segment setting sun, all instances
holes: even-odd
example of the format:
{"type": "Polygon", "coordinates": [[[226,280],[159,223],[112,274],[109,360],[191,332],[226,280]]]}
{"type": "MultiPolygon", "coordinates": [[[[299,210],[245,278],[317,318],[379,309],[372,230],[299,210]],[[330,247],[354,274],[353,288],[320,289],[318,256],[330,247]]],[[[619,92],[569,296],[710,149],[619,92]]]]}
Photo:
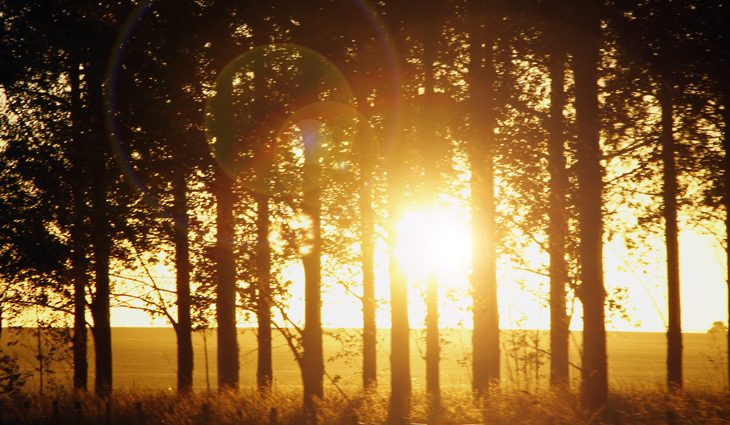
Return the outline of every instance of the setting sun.
{"type": "MultiPolygon", "coordinates": [[[[408,278],[415,281],[421,281],[432,273],[442,276],[467,269],[469,265],[471,243],[470,239],[469,224],[463,216],[453,209],[442,207],[425,207],[406,211],[397,226],[397,239],[396,252],[402,269],[408,278]]],[[[447,280],[440,284],[448,284],[447,280]]]]}

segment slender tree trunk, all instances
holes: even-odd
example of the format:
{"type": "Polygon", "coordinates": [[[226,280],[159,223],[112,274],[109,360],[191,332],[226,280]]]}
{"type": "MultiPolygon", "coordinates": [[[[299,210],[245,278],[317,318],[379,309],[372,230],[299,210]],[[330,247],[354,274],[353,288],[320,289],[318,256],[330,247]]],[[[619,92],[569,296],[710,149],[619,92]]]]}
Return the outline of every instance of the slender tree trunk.
{"type": "Polygon", "coordinates": [[[186,173],[184,167],[181,166],[174,171],[173,182],[173,209],[177,302],[177,323],[175,327],[177,342],[177,385],[179,394],[188,394],[192,392],[193,376],[193,357],[191,311],[191,300],[190,277],[191,268],[189,254],[189,247],[188,230],[189,224],[188,213],[186,173]]]}
{"type": "Polygon", "coordinates": [[[88,117],[91,130],[89,136],[89,156],[91,215],[93,265],[95,284],[95,293],[91,308],[94,325],[93,329],[95,346],[95,393],[102,397],[110,397],[112,388],[112,362],[110,308],[110,282],[109,269],[112,241],[108,200],[108,179],[106,165],[109,154],[103,122],[102,65],[94,62],[98,58],[93,58],[87,74],[87,83],[89,87],[88,117]]]}
{"type": "Polygon", "coordinates": [[[493,160],[494,130],[496,126],[495,99],[495,85],[496,73],[494,67],[493,47],[495,40],[491,34],[492,27],[486,28],[481,25],[486,12],[483,6],[472,3],[472,12],[473,22],[471,31],[469,77],[471,96],[470,104],[471,140],[469,152],[472,175],[470,183],[472,192],[473,260],[473,270],[471,279],[473,302],[473,389],[476,396],[481,397],[486,395],[490,387],[499,385],[500,377],[500,345],[496,269],[496,211],[495,206],[493,160]]]}
{"type": "Polygon", "coordinates": [[[550,275],[550,349],[551,353],[550,364],[550,388],[555,389],[566,389],[569,381],[569,320],[566,310],[566,288],[568,281],[568,273],[566,257],[566,243],[568,234],[567,195],[569,185],[565,154],[564,118],[563,113],[566,101],[566,95],[564,89],[566,56],[561,40],[554,46],[549,58],[549,70],[551,82],[550,107],[550,117],[548,121],[548,167],[550,175],[549,224],[548,231],[549,235],[550,275]]]}
{"type": "MultiPolygon", "coordinates": [[[[403,141],[404,136],[400,119],[402,97],[400,81],[392,80],[388,87],[390,102],[386,115],[386,142],[384,146],[384,152],[386,160],[387,178],[388,216],[387,220],[391,319],[391,331],[390,342],[391,348],[390,367],[391,371],[390,394],[387,422],[390,425],[409,425],[411,396],[410,345],[410,329],[408,305],[408,288],[406,279],[400,266],[396,250],[397,236],[397,224],[403,213],[404,192],[406,187],[403,163],[404,155],[403,141]]],[[[387,2],[387,18],[390,31],[394,34],[402,34],[402,23],[399,17],[403,16],[400,2],[387,2]]],[[[402,38],[396,38],[396,48],[403,48],[402,38]]],[[[394,66],[401,66],[400,61],[394,66]]]]}
{"type": "Polygon", "coordinates": [[[206,391],[209,395],[211,393],[210,372],[208,350],[208,343],[207,335],[208,329],[202,329],[202,336],[203,346],[205,373],[206,387],[206,391]]]}
{"type": "Polygon", "coordinates": [[[217,229],[217,293],[216,304],[217,334],[217,351],[218,385],[219,390],[237,390],[239,383],[239,365],[236,320],[236,286],[235,265],[233,249],[234,229],[234,218],[233,209],[234,203],[233,180],[218,166],[215,171],[217,211],[216,219],[217,229]]]}
{"type": "Polygon", "coordinates": [[[675,146],[673,132],[673,97],[671,88],[663,84],[658,97],[661,105],[661,142],[663,173],[663,208],[662,213],[665,223],[665,239],[667,254],[668,316],[669,321],[667,335],[667,376],[669,389],[682,389],[682,346],[679,259],[677,214],[677,174],[675,162],[675,146]]]}
{"type": "Polygon", "coordinates": [[[574,58],[576,124],[578,136],[576,172],[578,177],[578,189],[576,205],[578,210],[580,232],[579,255],[581,267],[581,283],[579,294],[584,309],[582,376],[580,392],[583,407],[593,410],[600,408],[608,399],[605,318],[605,292],[603,280],[602,241],[603,226],[602,213],[602,180],[601,153],[599,143],[599,129],[597,71],[599,60],[600,23],[597,5],[592,2],[576,1],[574,7],[576,16],[577,28],[574,58]]]}
{"type": "MultiPolygon", "coordinates": [[[[726,281],[727,289],[728,326],[730,326],[730,88],[723,93],[724,110],[723,113],[724,129],[723,127],[722,141],[724,150],[723,167],[724,174],[723,177],[724,190],[723,195],[723,200],[726,211],[725,216],[726,239],[725,243],[727,274],[726,281]]],[[[730,354],[727,358],[728,391],[730,391],[730,354]]],[[[727,352],[730,353],[730,332],[727,332],[727,352]]]]}
{"type": "Polygon", "coordinates": [[[92,188],[94,195],[94,206],[92,206],[92,217],[94,234],[92,238],[93,242],[95,286],[95,294],[91,309],[94,325],[93,329],[95,346],[95,391],[98,396],[107,397],[111,394],[112,382],[112,359],[110,313],[110,295],[109,262],[111,244],[108,233],[108,220],[106,216],[105,199],[101,198],[105,195],[104,185],[97,180],[96,187],[92,188]]]}
{"type": "MultiPolygon", "coordinates": [[[[431,110],[434,106],[434,91],[435,87],[434,74],[435,46],[437,39],[438,28],[437,21],[438,17],[434,5],[430,3],[424,5],[426,20],[424,24],[427,28],[422,28],[423,52],[424,91],[422,102],[422,132],[421,137],[422,153],[424,157],[426,191],[425,198],[435,204],[440,190],[440,183],[439,162],[442,152],[434,123],[434,117],[431,110]]],[[[438,281],[436,270],[432,270],[427,282],[426,303],[426,388],[428,399],[428,423],[432,425],[440,422],[441,411],[440,374],[440,354],[439,313],[438,304],[439,300],[438,281]]]]}
{"type": "MultiPolygon", "coordinates": [[[[273,142],[269,141],[269,134],[260,134],[261,139],[253,142],[261,144],[263,148],[255,152],[256,173],[256,191],[254,195],[257,210],[256,233],[256,261],[257,283],[256,311],[258,328],[257,341],[258,346],[257,369],[257,386],[260,392],[265,393],[270,392],[273,380],[271,297],[271,266],[270,223],[271,219],[269,203],[270,181],[273,173],[274,161],[273,142]]],[[[262,115],[270,112],[271,108],[266,99],[266,79],[262,72],[254,72],[254,99],[258,114],[256,119],[260,121],[266,118],[262,115]]],[[[254,30],[254,40],[257,45],[264,44],[266,39],[264,29],[257,26],[254,30]]],[[[266,69],[266,59],[262,58],[263,62],[255,69],[266,69]]]]}
{"type": "Polygon", "coordinates": [[[233,163],[235,136],[233,130],[232,81],[224,79],[217,84],[217,92],[214,101],[214,127],[216,131],[217,143],[216,147],[217,159],[223,166],[216,164],[215,172],[216,222],[217,232],[216,236],[217,280],[216,302],[218,391],[237,390],[239,385],[239,364],[236,319],[236,274],[233,245],[235,232],[234,217],[234,209],[235,199],[233,191],[234,180],[226,173],[223,167],[233,163]]]}
{"type": "Polygon", "coordinates": [[[45,359],[43,348],[42,337],[42,325],[40,321],[37,316],[36,340],[37,350],[36,354],[36,358],[38,362],[39,382],[39,397],[42,399],[44,395],[44,391],[45,359]]]}
{"type": "Polygon", "coordinates": [[[439,365],[440,359],[439,313],[438,308],[438,280],[434,273],[429,279],[427,287],[426,337],[426,383],[428,398],[428,421],[429,425],[436,425],[440,423],[441,412],[440,371],[439,365]]]}
{"type": "Polygon", "coordinates": [[[402,148],[395,142],[386,153],[388,172],[388,227],[389,265],[391,316],[391,356],[390,360],[391,372],[391,390],[387,424],[392,425],[409,425],[411,391],[410,352],[410,329],[408,307],[408,291],[407,282],[399,264],[396,252],[396,228],[399,218],[402,214],[403,206],[404,172],[401,167],[402,148]]]}
{"type": "Polygon", "coordinates": [[[71,183],[73,203],[71,234],[72,253],[71,258],[71,275],[73,282],[74,297],[73,330],[73,363],[74,367],[73,386],[75,392],[86,392],[88,387],[87,331],[86,326],[86,294],[88,262],[86,258],[85,218],[87,214],[85,204],[84,165],[86,164],[84,142],[81,127],[82,112],[81,103],[79,62],[74,51],[69,62],[69,72],[71,103],[71,117],[73,136],[71,152],[71,183]]]}
{"type": "Polygon", "coordinates": [[[184,87],[197,85],[192,74],[178,71],[195,69],[197,63],[190,50],[179,47],[179,28],[186,28],[189,33],[198,33],[193,29],[192,12],[188,3],[165,2],[156,6],[158,11],[167,19],[164,25],[161,41],[164,47],[164,54],[159,60],[166,62],[165,74],[161,79],[167,83],[165,89],[173,98],[165,125],[170,136],[166,147],[170,154],[174,165],[170,177],[173,201],[171,211],[173,233],[172,237],[175,251],[176,295],[177,318],[172,324],[176,334],[177,364],[177,390],[179,395],[190,395],[193,390],[193,372],[194,368],[193,345],[193,334],[191,312],[191,272],[189,231],[190,231],[188,179],[193,170],[193,157],[188,151],[194,147],[198,134],[185,127],[199,118],[195,112],[199,105],[185,91],[184,87]]]}
{"type": "Polygon", "coordinates": [[[304,212],[310,220],[310,238],[302,259],[305,273],[305,325],[303,339],[303,363],[304,407],[309,423],[314,423],[316,419],[316,403],[318,399],[323,397],[323,379],[324,371],[323,348],[323,338],[321,318],[321,252],[322,248],[321,233],[321,213],[320,188],[321,172],[320,165],[321,123],[308,120],[298,125],[302,133],[304,148],[304,166],[303,175],[304,185],[303,208],[304,212]]]}
{"type": "MultiPolygon", "coordinates": [[[[211,129],[215,134],[216,140],[214,152],[215,160],[213,191],[216,201],[216,306],[218,391],[237,391],[239,386],[239,349],[237,339],[236,304],[237,297],[236,266],[233,249],[235,233],[234,207],[236,200],[234,193],[234,179],[226,173],[235,167],[237,139],[234,129],[233,75],[229,75],[223,78],[219,75],[216,87],[216,94],[211,103],[212,110],[208,111],[211,129]]],[[[211,6],[208,20],[213,23],[207,27],[211,30],[207,36],[211,43],[211,55],[214,68],[222,72],[224,68],[235,56],[236,52],[231,41],[227,25],[236,12],[234,2],[218,2],[211,6]]]]}
{"type": "Polygon", "coordinates": [[[359,164],[362,175],[360,183],[359,198],[361,233],[361,255],[363,282],[363,389],[373,389],[377,386],[376,349],[376,331],[375,268],[374,254],[375,250],[375,216],[372,205],[373,177],[373,165],[375,152],[372,151],[370,143],[375,143],[368,138],[368,134],[364,128],[369,123],[360,123],[361,130],[357,133],[360,148],[359,157],[359,164]]]}
{"type": "Polygon", "coordinates": [[[402,194],[400,188],[404,187],[399,182],[398,171],[389,173],[389,265],[391,308],[391,392],[389,404],[388,425],[409,425],[411,389],[410,356],[410,329],[408,313],[408,291],[406,279],[400,268],[395,250],[395,226],[401,211],[399,198],[402,194]]]}
{"type": "MultiPolygon", "coordinates": [[[[88,360],[87,355],[88,347],[86,321],[86,289],[87,281],[85,260],[80,266],[77,258],[72,265],[74,296],[73,335],[72,339],[73,343],[73,387],[75,392],[86,392],[88,388],[88,360]]],[[[82,249],[74,242],[74,250],[78,250],[82,249]]]]}
{"type": "MultiPolygon", "coordinates": [[[[269,198],[265,193],[257,193],[255,197],[257,206],[257,272],[258,285],[257,310],[258,332],[257,386],[261,391],[266,392],[270,391],[273,377],[272,358],[271,300],[271,249],[269,241],[269,225],[270,221],[269,198]]],[[[265,174],[260,177],[261,181],[258,187],[262,188],[268,178],[268,163],[264,166],[267,170],[262,170],[265,174]]]]}

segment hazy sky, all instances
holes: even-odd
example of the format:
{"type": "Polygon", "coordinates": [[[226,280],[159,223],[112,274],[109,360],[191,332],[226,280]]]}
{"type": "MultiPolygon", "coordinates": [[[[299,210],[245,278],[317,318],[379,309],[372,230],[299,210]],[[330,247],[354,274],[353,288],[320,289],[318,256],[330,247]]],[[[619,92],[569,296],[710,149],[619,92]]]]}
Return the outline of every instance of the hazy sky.
{"type": "MultiPolygon", "coordinates": [[[[422,295],[427,268],[424,264],[436,264],[441,290],[441,324],[445,327],[469,327],[471,322],[469,307],[471,300],[468,290],[469,246],[466,222],[460,214],[447,211],[433,214],[416,211],[406,217],[401,229],[402,242],[399,248],[406,254],[399,254],[407,275],[411,277],[410,318],[412,327],[423,327],[425,310],[422,295]],[[432,232],[436,235],[435,248],[429,250],[422,228],[432,219],[437,219],[449,227],[432,232]]],[[[609,315],[608,330],[665,331],[666,303],[666,273],[660,236],[648,241],[651,258],[635,259],[627,250],[622,239],[618,236],[604,246],[604,268],[607,291],[612,292],[615,287],[627,288],[628,300],[624,305],[631,320],[625,321],[618,315],[609,315]]],[[[727,288],[725,282],[724,254],[715,237],[692,230],[684,230],[680,236],[682,316],[683,330],[704,332],[717,320],[727,321],[727,288]]],[[[531,272],[514,269],[507,258],[501,258],[499,265],[499,298],[501,327],[549,328],[549,312],[545,300],[535,294],[547,294],[547,278],[531,272]]],[[[325,327],[361,327],[361,313],[359,301],[337,284],[325,282],[323,293],[323,323],[325,327]]],[[[379,301],[378,322],[379,327],[389,327],[387,255],[383,243],[378,246],[376,270],[376,295],[379,301]]],[[[286,271],[286,278],[293,282],[288,314],[295,320],[303,321],[303,273],[300,264],[292,264],[286,271]]],[[[151,320],[144,312],[116,307],[112,312],[112,326],[131,326],[168,325],[163,319],[151,320]]],[[[174,285],[174,273],[159,267],[155,272],[160,283],[174,285]]],[[[547,256],[534,246],[523,254],[536,263],[547,262],[547,256]]],[[[577,330],[582,327],[580,303],[576,303],[571,328],[577,330]]],[[[341,279],[356,272],[356,268],[337,271],[341,279]]],[[[247,323],[241,322],[241,326],[254,326],[255,322],[247,323]]]]}

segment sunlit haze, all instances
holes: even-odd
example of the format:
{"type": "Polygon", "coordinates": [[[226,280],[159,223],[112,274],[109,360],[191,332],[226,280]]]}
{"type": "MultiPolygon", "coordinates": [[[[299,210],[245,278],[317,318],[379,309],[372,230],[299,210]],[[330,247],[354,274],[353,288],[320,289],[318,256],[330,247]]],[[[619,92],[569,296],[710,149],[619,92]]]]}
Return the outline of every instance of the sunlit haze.
{"type": "MultiPolygon", "coordinates": [[[[424,325],[425,309],[423,295],[426,280],[430,273],[436,273],[440,289],[440,326],[447,328],[471,328],[471,296],[469,286],[471,267],[469,211],[459,201],[451,199],[449,204],[407,209],[398,223],[397,257],[408,280],[411,294],[409,303],[411,326],[418,329],[424,325]]],[[[628,320],[617,314],[608,314],[608,330],[662,332],[666,331],[666,273],[662,251],[662,239],[657,236],[648,240],[651,257],[638,262],[621,237],[610,239],[604,248],[605,263],[604,270],[606,286],[609,293],[618,288],[624,288],[629,296],[623,301],[628,320]]],[[[724,320],[726,295],[724,257],[721,247],[715,236],[693,229],[680,232],[683,329],[689,332],[705,332],[714,321],[724,320]]],[[[549,311],[546,299],[540,296],[547,291],[548,277],[515,266],[505,255],[498,262],[500,321],[502,328],[549,329],[549,311]]],[[[355,295],[359,290],[355,280],[352,292],[325,277],[323,292],[323,320],[326,327],[362,327],[361,304],[355,295]]],[[[376,296],[378,300],[377,321],[380,328],[390,328],[388,262],[387,245],[380,239],[376,249],[376,296]]],[[[288,316],[298,323],[303,323],[304,311],[303,270],[299,261],[288,265],[284,271],[285,278],[292,281],[288,316]]],[[[114,308],[112,313],[113,326],[169,326],[163,318],[151,319],[144,311],[125,308],[114,308]]],[[[548,255],[533,244],[523,254],[531,265],[547,265],[548,255]]],[[[158,282],[174,287],[174,270],[158,264],[153,274],[158,282]]],[[[573,305],[572,329],[581,330],[581,305],[577,300],[573,305]]],[[[255,321],[246,322],[241,316],[240,327],[255,326],[255,321]]],[[[148,276],[141,274],[136,279],[149,280],[148,276]]],[[[125,276],[134,276],[134,271],[126,271],[125,276]]]]}

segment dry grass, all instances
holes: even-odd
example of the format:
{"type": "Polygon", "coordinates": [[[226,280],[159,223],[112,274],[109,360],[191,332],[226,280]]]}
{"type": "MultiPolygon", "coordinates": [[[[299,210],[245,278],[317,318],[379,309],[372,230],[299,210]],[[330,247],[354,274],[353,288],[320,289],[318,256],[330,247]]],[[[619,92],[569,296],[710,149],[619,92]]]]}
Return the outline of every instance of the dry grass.
{"type": "MultiPolygon", "coordinates": [[[[518,362],[514,356],[525,350],[507,344],[504,351],[502,392],[481,403],[476,403],[470,395],[470,368],[464,365],[460,339],[469,340],[468,332],[453,332],[442,354],[443,424],[483,423],[488,424],[730,424],[730,395],[726,391],[725,348],[705,334],[685,334],[685,394],[670,396],[665,393],[665,337],[661,334],[609,333],[609,379],[612,392],[609,402],[598,413],[581,411],[576,393],[578,375],[573,373],[573,392],[559,395],[547,392],[547,364],[544,358],[537,371],[530,363],[518,362]]],[[[272,409],[276,409],[279,425],[301,424],[301,374],[288,349],[279,343],[274,356],[276,390],[268,397],[251,390],[244,390],[237,394],[206,393],[202,350],[196,351],[195,395],[177,398],[172,387],[175,381],[175,341],[169,329],[115,329],[115,392],[110,404],[89,396],[74,400],[66,391],[70,384],[71,370],[66,363],[57,365],[53,379],[48,379],[45,398],[37,397],[37,381],[31,380],[19,398],[1,398],[0,425],[80,424],[111,424],[224,425],[269,424],[272,409]]],[[[360,381],[360,358],[357,352],[327,362],[327,371],[348,395],[342,395],[331,383],[326,382],[327,397],[319,403],[319,425],[383,424],[387,415],[388,350],[386,334],[381,332],[382,343],[379,355],[381,391],[364,394],[356,391],[360,381]]],[[[424,366],[414,341],[411,358],[413,391],[411,421],[426,423],[427,406],[424,390],[424,366]]],[[[241,360],[252,364],[256,342],[251,331],[240,334],[241,360]]],[[[255,368],[241,368],[241,388],[255,388],[255,368]]],[[[32,370],[34,351],[28,347],[19,353],[25,369],[32,370]]],[[[343,348],[330,337],[325,347],[329,356],[343,348]]],[[[211,381],[215,387],[215,346],[211,343],[211,381]]],[[[502,333],[508,341],[515,331],[502,333]]],[[[548,337],[540,337],[541,344],[546,343],[548,337]]]]}
{"type": "MultiPolygon", "coordinates": [[[[266,397],[256,392],[201,394],[186,397],[179,397],[161,392],[116,392],[107,408],[106,402],[90,396],[74,399],[67,395],[52,399],[25,397],[3,400],[1,412],[3,424],[31,425],[50,424],[106,424],[125,425],[129,424],[206,425],[265,425],[270,423],[272,409],[276,409],[279,425],[303,424],[301,413],[301,393],[297,391],[275,392],[266,397]]],[[[663,392],[632,390],[628,392],[615,392],[602,410],[591,413],[580,410],[576,394],[570,393],[559,395],[547,392],[536,394],[514,391],[494,395],[482,404],[475,402],[467,392],[451,392],[444,395],[443,424],[475,423],[515,425],[524,424],[730,424],[730,394],[692,391],[679,395],[669,395],[663,392]]],[[[322,425],[384,424],[388,403],[387,394],[378,391],[366,394],[332,395],[320,401],[318,423],[322,425]]],[[[425,422],[427,408],[424,396],[413,396],[412,422],[425,422]]]]}

